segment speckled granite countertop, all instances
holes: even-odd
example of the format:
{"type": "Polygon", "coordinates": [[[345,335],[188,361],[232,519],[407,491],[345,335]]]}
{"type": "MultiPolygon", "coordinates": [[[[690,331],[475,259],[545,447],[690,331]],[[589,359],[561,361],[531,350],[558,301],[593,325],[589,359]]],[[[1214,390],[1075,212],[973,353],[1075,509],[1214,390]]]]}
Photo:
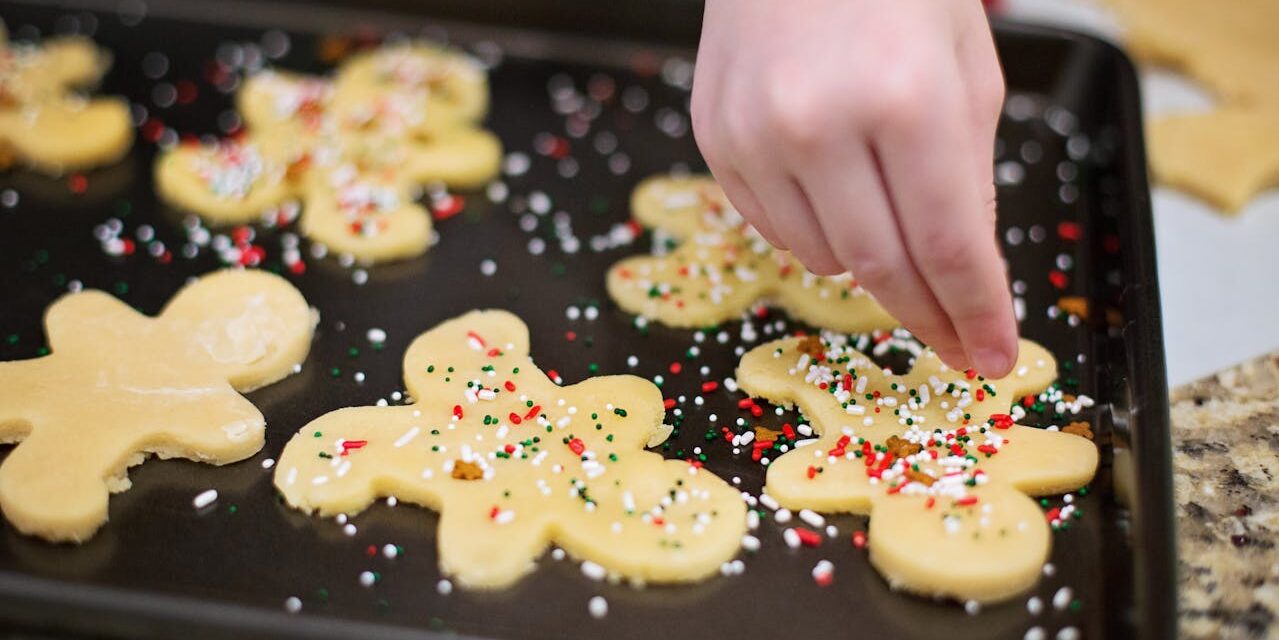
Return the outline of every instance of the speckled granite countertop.
{"type": "Polygon", "coordinates": [[[1279,497],[1279,351],[1174,390],[1171,408],[1174,447],[1175,495],[1179,541],[1181,634],[1188,638],[1279,638],[1279,497]]]}

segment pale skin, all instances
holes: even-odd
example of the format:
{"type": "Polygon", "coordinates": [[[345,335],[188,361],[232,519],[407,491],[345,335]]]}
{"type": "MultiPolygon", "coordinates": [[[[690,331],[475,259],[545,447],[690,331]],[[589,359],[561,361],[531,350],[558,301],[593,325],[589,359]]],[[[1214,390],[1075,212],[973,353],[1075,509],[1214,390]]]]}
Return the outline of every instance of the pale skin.
{"type": "Polygon", "coordinates": [[[693,131],[706,160],[731,202],[772,244],[791,251],[811,272],[825,276],[850,270],[884,307],[955,368],[974,368],[988,377],[1007,375],[1017,358],[1017,332],[1005,266],[994,233],[993,147],[1005,86],[986,17],[978,0],[707,0],[692,96],[693,131]]]}

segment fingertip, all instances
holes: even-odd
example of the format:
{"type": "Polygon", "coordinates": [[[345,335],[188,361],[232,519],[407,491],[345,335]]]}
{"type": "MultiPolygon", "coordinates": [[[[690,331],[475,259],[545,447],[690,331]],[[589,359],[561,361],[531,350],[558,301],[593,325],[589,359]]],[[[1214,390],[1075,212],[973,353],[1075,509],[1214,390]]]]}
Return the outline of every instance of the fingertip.
{"type": "Polygon", "coordinates": [[[1011,372],[1017,358],[1017,346],[1015,340],[1011,346],[1005,345],[997,345],[985,346],[974,349],[971,354],[972,367],[985,377],[993,379],[1002,378],[1011,372]]]}

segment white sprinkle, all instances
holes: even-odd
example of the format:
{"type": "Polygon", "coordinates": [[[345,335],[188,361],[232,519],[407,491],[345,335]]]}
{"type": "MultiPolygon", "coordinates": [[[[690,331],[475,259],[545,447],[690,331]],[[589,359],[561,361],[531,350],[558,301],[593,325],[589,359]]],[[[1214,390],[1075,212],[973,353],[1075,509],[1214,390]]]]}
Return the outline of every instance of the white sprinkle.
{"type": "Polygon", "coordinates": [[[261,466],[264,469],[270,469],[275,465],[275,460],[271,458],[267,458],[262,461],[261,466]]]}
{"type": "Polygon", "coordinates": [[[581,572],[588,578],[595,581],[601,581],[606,575],[606,570],[600,565],[591,561],[584,561],[581,566],[581,572]]]}
{"type": "Polygon", "coordinates": [[[1042,570],[1043,575],[1047,577],[1052,577],[1055,573],[1055,566],[1051,563],[1046,563],[1042,570]]]}
{"type": "Polygon", "coordinates": [[[792,528],[787,528],[783,533],[783,537],[785,542],[789,548],[794,549],[798,548],[801,543],[798,533],[792,528]]]}
{"type": "Polygon", "coordinates": [[[833,564],[828,560],[823,559],[816,564],[812,570],[811,575],[820,584],[825,581],[828,581],[833,573],[834,569],[833,564]]]}
{"type": "Polygon", "coordinates": [[[388,496],[386,499],[386,503],[388,507],[395,507],[398,503],[398,499],[394,496],[388,496]]]}
{"type": "Polygon", "coordinates": [[[1081,636],[1077,628],[1072,626],[1073,627],[1066,627],[1058,631],[1057,636],[1056,635],[1057,640],[1076,640],[1081,636]]]}
{"type": "Polygon", "coordinates": [[[395,559],[398,555],[398,549],[395,545],[391,544],[385,544],[382,550],[384,557],[388,559],[395,559]]]}
{"type": "Polygon", "coordinates": [[[1026,603],[1028,613],[1032,615],[1039,615],[1043,609],[1043,602],[1038,596],[1032,596],[1026,603]]]}
{"type": "Polygon", "coordinates": [[[412,441],[420,432],[420,427],[416,426],[413,426],[405,433],[393,443],[393,447],[400,448],[412,441]]]}
{"type": "Polygon", "coordinates": [[[799,518],[812,527],[820,529],[825,526],[825,520],[823,516],[809,509],[804,509],[799,512],[799,518]]]}
{"type": "Polygon", "coordinates": [[[343,533],[349,537],[353,537],[356,533],[357,529],[354,524],[348,523],[343,526],[343,533]]]}
{"type": "Polygon", "coordinates": [[[387,335],[385,331],[379,328],[370,328],[367,333],[366,336],[369,342],[375,344],[379,344],[385,342],[387,335]]]}
{"type": "Polygon", "coordinates": [[[980,603],[974,600],[967,600],[964,605],[964,609],[967,614],[971,616],[974,616],[980,613],[981,608],[980,603]]]}
{"type": "Polygon", "coordinates": [[[776,522],[784,524],[790,521],[792,517],[792,514],[790,510],[783,508],[777,510],[774,515],[776,522]]]}
{"type": "Polygon", "coordinates": [[[197,509],[202,509],[212,504],[218,497],[218,492],[214,489],[209,489],[202,492],[195,497],[193,501],[194,507],[197,509]]]}
{"type": "Polygon", "coordinates": [[[497,270],[497,263],[491,259],[484,259],[480,265],[480,270],[483,276],[491,276],[495,274],[497,270]]]}
{"type": "Polygon", "coordinates": [[[1064,610],[1070,603],[1074,594],[1070,588],[1063,586],[1055,593],[1052,599],[1052,603],[1055,609],[1060,610],[1064,610]]]}
{"type": "Polygon", "coordinates": [[[588,606],[588,610],[591,616],[596,619],[600,619],[606,616],[608,612],[608,602],[601,596],[594,596],[589,601],[588,606]]]}
{"type": "Polygon", "coordinates": [[[1046,633],[1044,629],[1038,625],[1027,630],[1024,636],[1024,640],[1044,640],[1046,637],[1046,633]]]}
{"type": "Polygon", "coordinates": [[[774,498],[765,493],[760,493],[759,502],[771,510],[777,511],[780,507],[780,506],[774,498]]]}
{"type": "Polygon", "coordinates": [[[453,591],[453,584],[447,579],[441,579],[436,586],[437,593],[447,596],[453,591]]]}
{"type": "Polygon", "coordinates": [[[749,552],[756,552],[760,547],[760,540],[754,536],[750,535],[746,535],[742,537],[741,545],[743,549],[749,552]]]}
{"type": "Polygon", "coordinates": [[[371,587],[376,581],[375,575],[370,571],[361,571],[359,578],[359,585],[366,587],[371,587]]]}
{"type": "Polygon", "coordinates": [[[285,599],[284,606],[286,611],[291,614],[295,614],[301,611],[302,607],[302,601],[296,597],[292,596],[285,599]]]}

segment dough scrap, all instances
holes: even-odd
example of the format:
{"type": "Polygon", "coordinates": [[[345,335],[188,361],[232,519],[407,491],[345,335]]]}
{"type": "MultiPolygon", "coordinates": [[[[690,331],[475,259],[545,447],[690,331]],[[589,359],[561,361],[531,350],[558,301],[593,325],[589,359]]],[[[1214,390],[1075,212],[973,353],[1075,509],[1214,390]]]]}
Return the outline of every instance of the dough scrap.
{"type": "Polygon", "coordinates": [[[555,384],[530,360],[528,327],[510,312],[474,311],[441,324],[416,338],[404,356],[405,384],[416,405],[344,408],[324,415],[302,428],[288,443],[276,467],[275,484],[291,507],[324,515],[359,512],[380,496],[391,496],[441,512],[438,542],[441,570],[463,586],[481,589],[506,587],[533,569],[535,560],[551,542],[622,577],[650,583],[689,582],[712,575],[736,554],[745,528],[745,506],[739,493],[709,471],[682,461],[667,461],[643,448],[654,434],[664,432],[661,392],[646,380],[627,375],[596,377],[563,388],[555,384]]]}
{"type": "Polygon", "coordinates": [[[1188,74],[1215,94],[1220,103],[1208,113],[1155,116],[1148,129],[1153,173],[1160,182],[1185,190],[1228,212],[1236,212],[1259,192],[1279,185],[1279,155],[1275,151],[1279,135],[1279,42],[1275,25],[1279,25],[1279,4],[1269,0],[1232,0],[1223,4],[1198,0],[1109,0],[1128,28],[1127,43],[1136,55],[1153,64],[1165,65],[1188,74]]]}
{"type": "Polygon", "coordinates": [[[0,362],[0,442],[19,442],[0,466],[0,510],[20,532],[54,541],[82,542],[90,537],[107,521],[108,494],[128,490],[127,468],[142,462],[148,454],[221,465],[251,457],[263,447],[265,422],[261,413],[239,393],[265,386],[290,374],[308,353],[316,318],[299,292],[283,278],[260,271],[224,271],[205,276],[181,289],[156,318],[143,316],[103,291],[69,293],[49,307],[44,320],[52,355],[29,360],[0,362]]]}
{"type": "Polygon", "coordinates": [[[1018,363],[1010,377],[994,381],[948,369],[930,349],[921,354],[908,374],[892,377],[852,347],[844,335],[825,332],[820,336],[784,338],[755,348],[743,357],[737,371],[737,382],[746,393],[782,405],[796,405],[810,419],[819,440],[783,454],[768,466],[765,491],[785,508],[870,514],[869,547],[871,564],[895,587],[922,595],[988,602],[1009,599],[1034,585],[1050,552],[1050,531],[1044,515],[1029,496],[1050,495],[1075,489],[1091,481],[1099,460],[1095,445],[1083,437],[1013,424],[1011,416],[996,412],[1025,395],[1043,391],[1056,377],[1056,362],[1043,347],[1022,339],[1018,363]]]}
{"type": "Polygon", "coordinates": [[[349,59],[332,79],[269,70],[250,77],[237,95],[237,106],[245,121],[246,135],[212,144],[183,145],[162,154],[155,167],[157,189],[170,204],[194,212],[214,223],[233,224],[255,221],[271,208],[295,199],[304,201],[300,230],[314,240],[369,263],[421,256],[429,247],[431,224],[429,212],[414,200],[423,184],[440,183],[459,188],[477,188],[498,172],[502,147],[494,135],[478,127],[487,109],[487,80],[478,63],[460,54],[425,45],[407,44],[384,47],[349,59]]]}
{"type": "Polygon", "coordinates": [[[86,38],[73,36],[48,39],[38,46],[9,43],[4,25],[0,21],[0,170],[18,162],[47,174],[57,175],[69,170],[81,170],[116,162],[130,149],[133,137],[127,102],[117,98],[85,98],[74,93],[74,89],[97,83],[109,65],[108,56],[86,38]]]}
{"type": "Polygon", "coordinates": [[[736,318],[762,300],[767,300],[786,310],[793,317],[813,325],[851,333],[893,328],[899,325],[849,274],[830,277],[815,276],[787,252],[774,249],[742,219],[710,176],[656,176],[645,180],[633,191],[631,209],[637,223],[667,233],[681,244],[667,255],[637,256],[621,260],[608,271],[606,283],[610,296],[624,310],[677,328],[705,327],[736,318]]]}

